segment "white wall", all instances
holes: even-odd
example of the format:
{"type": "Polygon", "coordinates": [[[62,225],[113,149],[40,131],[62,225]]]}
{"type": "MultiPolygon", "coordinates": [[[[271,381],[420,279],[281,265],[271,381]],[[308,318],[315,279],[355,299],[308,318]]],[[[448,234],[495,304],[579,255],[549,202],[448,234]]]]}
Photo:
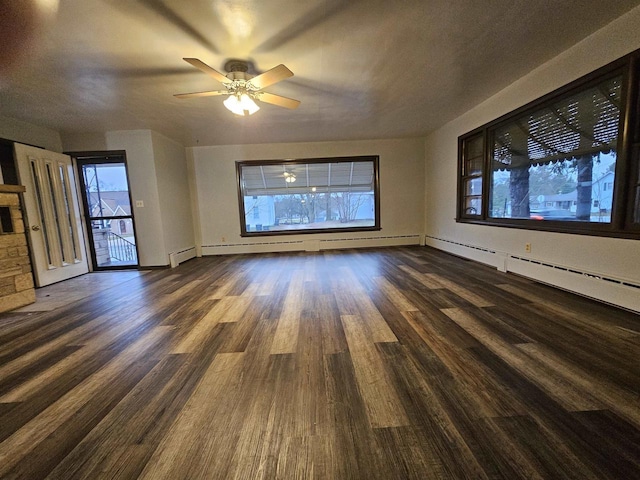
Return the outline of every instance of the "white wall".
{"type": "Polygon", "coordinates": [[[190,195],[185,148],[180,144],[156,132],[152,132],[152,140],[156,179],[162,223],[165,249],[168,254],[195,248],[195,240],[192,216],[190,205],[190,195]]]}
{"type": "Polygon", "coordinates": [[[18,120],[0,116],[0,138],[39,147],[56,152],[62,152],[62,143],[60,135],[57,131],[18,120]]]}
{"type": "Polygon", "coordinates": [[[136,229],[136,238],[139,254],[139,261],[141,266],[165,266],[169,263],[167,250],[165,245],[161,209],[157,181],[152,134],[151,130],[137,130],[133,131],[112,131],[106,133],[106,144],[108,150],[126,150],[127,164],[136,229]],[[135,206],[138,200],[143,201],[144,207],[140,208],[135,206]]]}
{"type": "Polygon", "coordinates": [[[182,261],[195,255],[195,239],[190,198],[191,198],[187,160],[184,147],[173,140],[151,130],[134,130],[132,131],[112,131],[104,133],[68,134],[63,135],[63,144],[66,151],[86,151],[125,150],[136,226],[136,236],[141,266],[165,266],[170,264],[169,254],[191,249],[192,253],[181,257],[182,261]],[[143,207],[136,207],[136,201],[143,201],[143,207]]]}
{"type": "Polygon", "coordinates": [[[188,148],[188,153],[197,194],[193,200],[197,235],[205,253],[221,253],[282,250],[287,248],[282,242],[305,242],[290,249],[314,249],[315,242],[341,238],[350,239],[344,243],[333,242],[330,247],[359,246],[353,239],[369,239],[365,244],[387,245],[391,244],[416,243],[424,230],[424,139],[395,139],[386,140],[221,146],[199,147],[188,148]],[[247,160],[284,159],[353,156],[359,155],[380,155],[381,231],[326,234],[286,235],[265,237],[241,238],[235,162],[247,160]]]}
{"type": "MultiPolygon", "coordinates": [[[[575,267],[583,271],[640,284],[640,241],[634,240],[553,233],[455,223],[456,205],[457,140],[459,136],[554,90],[640,47],[640,8],[639,6],[557,57],[549,61],[475,108],[429,135],[425,145],[427,195],[426,200],[426,235],[442,240],[427,239],[428,243],[454,253],[501,266],[505,256],[514,255],[544,261],[555,265],[575,267]],[[494,250],[499,254],[494,256],[458,245],[459,243],[494,250]],[[524,246],[528,241],[533,247],[531,253],[525,253],[524,246]]],[[[560,273],[549,275],[539,268],[530,268],[524,273],[544,281],[635,309],[640,307],[640,292],[636,289],[621,290],[615,295],[602,295],[597,291],[599,287],[585,287],[583,280],[560,273]]],[[[517,262],[512,263],[514,271],[517,262]]]]}
{"type": "Polygon", "coordinates": [[[108,150],[106,142],[105,133],[99,132],[97,133],[66,133],[62,135],[62,143],[65,152],[102,151],[108,150]]]}

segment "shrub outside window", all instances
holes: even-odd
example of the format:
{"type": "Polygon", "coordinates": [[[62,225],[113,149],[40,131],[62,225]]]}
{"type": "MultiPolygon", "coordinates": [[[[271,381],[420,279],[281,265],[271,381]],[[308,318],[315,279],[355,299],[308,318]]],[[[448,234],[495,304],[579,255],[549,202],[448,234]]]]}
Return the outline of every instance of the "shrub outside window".
{"type": "Polygon", "coordinates": [[[344,231],[357,231],[380,230],[378,182],[378,156],[276,161],[272,160],[236,162],[239,195],[241,230],[242,236],[293,234],[344,231]]]}

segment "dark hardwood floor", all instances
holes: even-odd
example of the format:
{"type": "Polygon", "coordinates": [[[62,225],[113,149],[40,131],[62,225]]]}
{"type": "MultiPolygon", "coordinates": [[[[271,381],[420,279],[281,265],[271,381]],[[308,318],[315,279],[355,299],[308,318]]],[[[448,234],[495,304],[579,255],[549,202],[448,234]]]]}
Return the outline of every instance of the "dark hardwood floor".
{"type": "Polygon", "coordinates": [[[43,479],[482,479],[639,479],[640,471],[640,317],[428,248],[411,247],[295,254],[195,258],[173,270],[152,271],[49,311],[0,314],[0,478],[43,479]]]}

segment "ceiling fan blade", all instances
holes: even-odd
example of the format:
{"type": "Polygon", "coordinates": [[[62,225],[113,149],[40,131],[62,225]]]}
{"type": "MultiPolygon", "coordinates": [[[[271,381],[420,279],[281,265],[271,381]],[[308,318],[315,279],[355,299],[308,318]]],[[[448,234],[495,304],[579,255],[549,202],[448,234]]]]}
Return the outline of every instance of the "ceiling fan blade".
{"type": "Polygon", "coordinates": [[[260,101],[271,104],[290,109],[295,109],[299,106],[301,102],[297,100],[286,97],[265,92],[259,92],[257,97],[260,101]]]}
{"type": "Polygon", "coordinates": [[[285,65],[281,64],[255,77],[250,80],[250,83],[258,89],[262,89],[292,76],[293,74],[285,65]]]}
{"type": "Polygon", "coordinates": [[[196,68],[207,74],[216,80],[221,83],[229,83],[232,81],[221,73],[211,67],[200,60],[196,58],[182,58],[196,68]]]}
{"type": "Polygon", "coordinates": [[[183,98],[187,98],[202,97],[211,96],[226,95],[230,93],[227,91],[205,91],[203,92],[198,92],[178,94],[175,94],[174,97],[182,99],[183,98]]]}

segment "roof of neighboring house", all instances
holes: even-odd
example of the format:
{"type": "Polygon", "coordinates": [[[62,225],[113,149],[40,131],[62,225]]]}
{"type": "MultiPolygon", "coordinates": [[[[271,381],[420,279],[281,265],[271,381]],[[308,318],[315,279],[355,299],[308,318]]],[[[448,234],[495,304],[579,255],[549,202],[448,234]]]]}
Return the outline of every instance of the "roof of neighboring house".
{"type": "Polygon", "coordinates": [[[90,192],[90,201],[93,206],[92,210],[92,214],[96,214],[97,210],[99,215],[98,201],[101,200],[103,212],[102,211],[103,216],[131,215],[131,208],[129,195],[129,191],[101,191],[98,196],[98,192],[90,192]]]}

